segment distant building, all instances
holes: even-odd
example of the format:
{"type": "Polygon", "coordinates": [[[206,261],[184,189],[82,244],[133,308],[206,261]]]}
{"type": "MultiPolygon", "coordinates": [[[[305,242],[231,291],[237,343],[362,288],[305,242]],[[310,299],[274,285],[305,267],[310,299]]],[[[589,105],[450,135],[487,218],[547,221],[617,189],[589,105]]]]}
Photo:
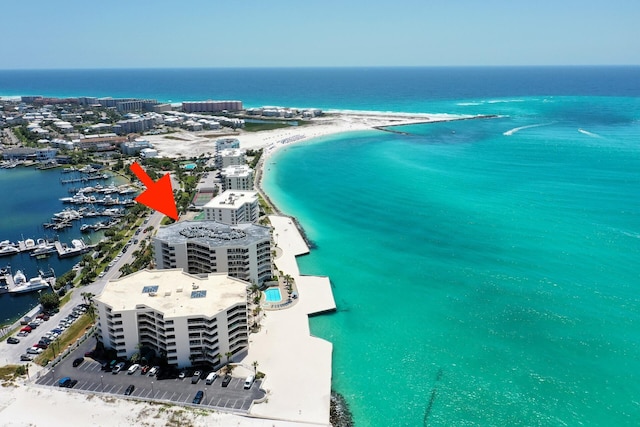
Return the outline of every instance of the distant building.
{"type": "Polygon", "coordinates": [[[242,101],[215,101],[209,100],[206,101],[183,102],[182,107],[183,111],[187,113],[210,112],[237,111],[243,110],[242,101]]]}
{"type": "Polygon", "coordinates": [[[127,141],[126,137],[119,136],[115,134],[105,134],[99,135],[86,135],[76,142],[76,146],[82,150],[93,151],[108,151],[116,149],[122,143],[127,141]]]}
{"type": "Polygon", "coordinates": [[[153,148],[149,141],[141,138],[138,138],[133,141],[125,142],[120,145],[120,148],[123,154],[128,155],[137,155],[144,149],[149,148],[153,148]]]}
{"type": "Polygon", "coordinates": [[[220,274],[211,274],[204,277],[195,276],[175,269],[171,270],[145,270],[108,282],[100,295],[93,298],[98,316],[97,338],[109,349],[114,349],[118,357],[130,358],[134,354],[145,348],[150,349],[158,356],[165,355],[170,366],[184,367],[196,364],[206,364],[213,368],[219,367],[228,353],[238,356],[247,350],[249,345],[248,336],[247,289],[249,283],[220,274]]]}
{"type": "Polygon", "coordinates": [[[203,210],[205,214],[205,219],[229,225],[233,225],[241,223],[254,223],[259,219],[260,209],[257,191],[245,191],[229,190],[215,197],[210,201],[204,205],[203,210]]]}
{"type": "Polygon", "coordinates": [[[238,139],[234,138],[222,138],[217,140],[216,141],[216,150],[219,151],[226,149],[240,148],[240,143],[238,139]]]}
{"type": "Polygon", "coordinates": [[[271,231],[268,227],[252,224],[227,225],[212,221],[182,221],[160,228],[153,240],[156,267],[160,269],[171,268],[181,268],[192,274],[197,274],[217,272],[261,285],[265,281],[272,277],[271,244],[271,231]]]}
{"type": "Polygon", "coordinates": [[[221,170],[223,191],[230,190],[252,190],[254,187],[254,171],[247,165],[239,165],[237,166],[230,166],[221,170]]]}
{"type": "Polygon", "coordinates": [[[246,164],[246,157],[244,151],[237,148],[233,149],[227,149],[219,150],[216,155],[216,168],[221,169],[231,166],[237,166],[246,164]]]}
{"type": "Polygon", "coordinates": [[[150,148],[144,148],[140,150],[140,156],[143,158],[153,158],[158,157],[158,151],[154,149],[150,148]]]}

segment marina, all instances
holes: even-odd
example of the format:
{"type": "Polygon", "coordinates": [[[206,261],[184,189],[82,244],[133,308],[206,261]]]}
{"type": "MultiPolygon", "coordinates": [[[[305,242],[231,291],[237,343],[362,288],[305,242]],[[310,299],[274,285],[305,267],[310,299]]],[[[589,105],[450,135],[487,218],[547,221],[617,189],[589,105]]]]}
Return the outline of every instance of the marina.
{"type": "Polygon", "coordinates": [[[0,270],[0,293],[19,294],[27,293],[49,289],[53,290],[56,278],[53,269],[49,269],[48,271],[39,270],[39,274],[31,279],[28,279],[22,270],[17,270],[15,274],[12,274],[11,267],[8,266],[0,270]]]}

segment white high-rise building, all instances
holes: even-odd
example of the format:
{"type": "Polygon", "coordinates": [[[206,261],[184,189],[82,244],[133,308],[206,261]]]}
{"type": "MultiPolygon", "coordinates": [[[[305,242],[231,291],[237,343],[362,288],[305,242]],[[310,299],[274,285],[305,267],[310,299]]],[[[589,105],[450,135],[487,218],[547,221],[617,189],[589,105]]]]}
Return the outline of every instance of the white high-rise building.
{"type": "Polygon", "coordinates": [[[247,165],[240,165],[236,166],[230,166],[221,170],[223,190],[252,190],[254,181],[254,171],[247,165]]]}
{"type": "Polygon", "coordinates": [[[225,274],[212,274],[202,277],[191,275],[178,269],[170,270],[145,270],[108,282],[99,296],[94,297],[98,316],[98,335],[105,347],[116,350],[118,356],[129,358],[143,347],[153,349],[157,356],[166,356],[168,363],[180,367],[204,362],[215,368],[226,360],[225,356],[227,352],[237,355],[248,348],[247,282],[229,277],[225,274]]]}
{"type": "Polygon", "coordinates": [[[237,166],[246,164],[246,159],[245,152],[240,149],[223,149],[216,154],[216,164],[217,168],[222,169],[231,166],[237,166]]]}
{"type": "Polygon", "coordinates": [[[156,266],[160,269],[181,268],[191,274],[214,273],[224,273],[242,280],[260,285],[272,277],[271,240],[271,229],[264,226],[248,223],[233,225],[228,225],[212,221],[181,221],[160,228],[153,240],[156,266]]]}
{"type": "Polygon", "coordinates": [[[206,220],[210,220],[229,225],[233,225],[241,223],[252,223],[258,221],[260,210],[257,191],[228,190],[215,197],[203,206],[206,220]]]}

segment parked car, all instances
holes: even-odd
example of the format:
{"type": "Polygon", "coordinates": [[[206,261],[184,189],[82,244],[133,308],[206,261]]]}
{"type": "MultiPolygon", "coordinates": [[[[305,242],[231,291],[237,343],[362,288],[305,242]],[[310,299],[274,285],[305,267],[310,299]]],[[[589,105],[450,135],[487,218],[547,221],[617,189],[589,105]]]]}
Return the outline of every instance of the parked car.
{"type": "Polygon", "coordinates": [[[26,350],[27,355],[28,354],[38,355],[40,354],[45,350],[41,349],[43,348],[31,347],[26,350]]]}
{"type": "Polygon", "coordinates": [[[229,375],[225,375],[221,384],[223,388],[224,387],[227,387],[231,381],[232,377],[229,375]]]}
{"type": "Polygon", "coordinates": [[[156,375],[159,369],[159,366],[153,366],[149,371],[149,376],[153,376],[156,375]]]}
{"type": "Polygon", "coordinates": [[[140,365],[136,363],[132,365],[131,365],[128,370],[128,375],[131,375],[135,373],[140,367],[140,365]]]}
{"type": "Polygon", "coordinates": [[[197,392],[193,400],[193,404],[200,404],[204,395],[204,392],[200,390],[200,391],[197,392]]]}
{"type": "Polygon", "coordinates": [[[136,387],[132,384],[128,386],[124,393],[124,395],[131,395],[135,388],[136,387]]]}
{"type": "Polygon", "coordinates": [[[12,344],[17,344],[21,341],[17,338],[13,337],[10,337],[7,339],[7,343],[12,344]]]}
{"type": "Polygon", "coordinates": [[[255,380],[255,376],[251,375],[247,377],[244,384],[244,389],[250,389],[253,384],[255,380]]]}
{"type": "Polygon", "coordinates": [[[60,379],[58,383],[59,387],[63,387],[70,388],[72,379],[69,377],[64,377],[60,379]]]}
{"type": "Polygon", "coordinates": [[[36,344],[34,344],[34,347],[42,349],[46,349],[48,348],[48,344],[40,343],[40,342],[36,344]]]}
{"type": "Polygon", "coordinates": [[[125,364],[124,362],[120,362],[116,364],[112,371],[112,374],[117,374],[124,368],[125,364]]]}
{"type": "Polygon", "coordinates": [[[211,372],[207,375],[206,380],[206,384],[209,385],[213,383],[217,377],[217,373],[215,372],[211,372]]]}
{"type": "Polygon", "coordinates": [[[22,354],[20,357],[20,361],[32,361],[33,359],[33,357],[31,355],[27,354],[22,354]]]}
{"type": "Polygon", "coordinates": [[[184,379],[186,376],[186,372],[184,369],[182,372],[181,370],[178,376],[179,379],[184,379]]]}
{"type": "Polygon", "coordinates": [[[195,384],[200,380],[201,372],[202,371],[195,371],[191,379],[191,383],[194,384],[195,384]]]}
{"type": "Polygon", "coordinates": [[[25,331],[19,331],[21,332],[17,333],[17,336],[21,337],[25,337],[28,336],[29,332],[25,331]]]}
{"type": "Polygon", "coordinates": [[[141,375],[145,375],[150,369],[150,367],[149,365],[145,365],[141,367],[141,375]]]}
{"type": "Polygon", "coordinates": [[[77,358],[72,362],[73,367],[77,367],[84,362],[84,358],[82,357],[78,358],[77,358]]]}

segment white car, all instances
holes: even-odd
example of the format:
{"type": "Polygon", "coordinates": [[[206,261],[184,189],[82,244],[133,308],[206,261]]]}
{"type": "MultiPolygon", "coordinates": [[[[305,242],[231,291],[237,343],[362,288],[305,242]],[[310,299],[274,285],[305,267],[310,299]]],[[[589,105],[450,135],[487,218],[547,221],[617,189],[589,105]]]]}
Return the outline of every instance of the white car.
{"type": "Polygon", "coordinates": [[[159,368],[158,366],[153,366],[149,371],[149,376],[154,376],[158,372],[159,368]]]}
{"type": "Polygon", "coordinates": [[[32,354],[37,355],[41,354],[44,350],[42,348],[32,347],[31,347],[26,350],[27,355],[28,354],[32,354]]]}
{"type": "Polygon", "coordinates": [[[129,367],[128,371],[128,375],[131,375],[135,373],[140,367],[140,365],[136,363],[129,367]]]}

